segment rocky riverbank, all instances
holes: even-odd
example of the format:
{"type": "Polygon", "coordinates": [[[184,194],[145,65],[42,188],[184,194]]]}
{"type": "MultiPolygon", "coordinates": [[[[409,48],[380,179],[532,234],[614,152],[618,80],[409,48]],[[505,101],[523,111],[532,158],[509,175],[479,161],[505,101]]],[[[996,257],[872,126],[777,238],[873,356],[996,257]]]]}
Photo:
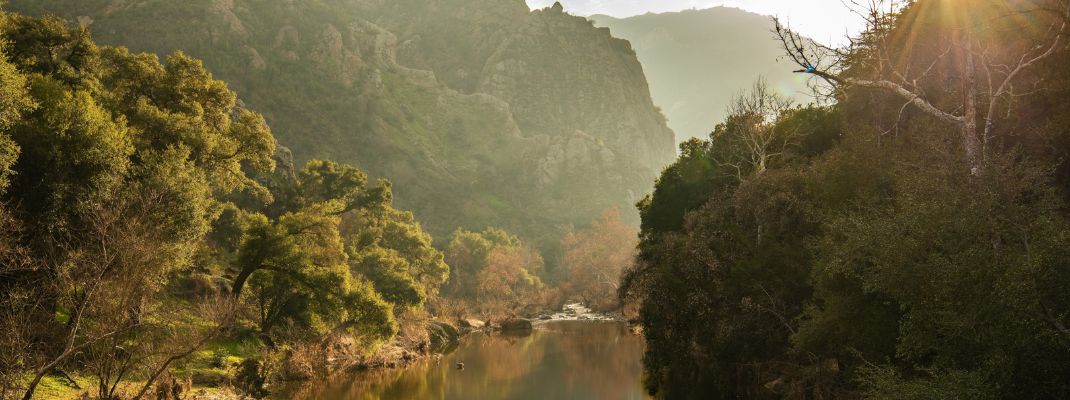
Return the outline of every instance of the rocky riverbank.
{"type": "Polygon", "coordinates": [[[485,321],[473,318],[465,318],[450,322],[436,319],[425,322],[426,335],[411,335],[420,339],[399,339],[383,345],[373,353],[365,354],[353,339],[342,336],[329,338],[319,345],[306,348],[282,350],[274,356],[256,362],[256,366],[234,366],[231,378],[208,387],[194,380],[175,380],[168,385],[160,385],[161,399],[226,400],[242,400],[254,398],[243,394],[249,390],[237,389],[249,385],[245,381],[262,379],[265,389],[273,396],[284,396],[288,393],[298,392],[311,383],[343,375],[406,368],[415,363],[439,358],[451,352],[465,336],[478,331],[494,331],[522,335],[540,325],[557,321],[625,321],[624,316],[614,313],[597,313],[580,303],[568,303],[556,312],[545,312],[529,318],[510,318],[498,321],[485,321]],[[175,393],[170,398],[163,393],[175,393]]]}
{"type": "MultiPolygon", "coordinates": [[[[374,353],[362,354],[353,339],[342,337],[331,338],[315,348],[288,350],[279,356],[274,367],[268,366],[263,368],[275,370],[257,372],[273,375],[268,381],[267,388],[275,396],[301,391],[303,386],[342,375],[393,369],[407,368],[412,364],[431,359],[436,359],[452,351],[463,337],[477,331],[495,331],[513,334],[521,334],[532,331],[536,326],[556,321],[624,321],[623,315],[598,313],[579,303],[571,303],[563,306],[561,310],[551,313],[542,313],[531,318],[510,318],[498,321],[485,321],[473,318],[465,318],[452,322],[435,319],[426,322],[426,339],[416,340],[399,340],[383,345],[374,353]]],[[[231,382],[220,388],[206,388],[194,387],[183,392],[190,394],[184,398],[199,400],[227,400],[252,399],[239,393],[235,387],[241,386],[240,382],[231,382]]],[[[239,381],[244,378],[238,376],[232,381],[239,381]]]]}

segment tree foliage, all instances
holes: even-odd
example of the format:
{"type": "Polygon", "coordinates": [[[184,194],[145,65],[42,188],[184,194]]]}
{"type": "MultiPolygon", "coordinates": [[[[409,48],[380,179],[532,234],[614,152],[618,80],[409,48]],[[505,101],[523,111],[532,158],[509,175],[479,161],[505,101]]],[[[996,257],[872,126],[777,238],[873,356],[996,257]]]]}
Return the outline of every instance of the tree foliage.
{"type": "Polygon", "coordinates": [[[0,17],[0,279],[0,351],[0,397],[31,397],[44,376],[68,369],[96,376],[96,396],[109,399],[132,384],[137,398],[143,397],[162,375],[212,341],[255,326],[268,346],[317,340],[327,334],[348,334],[365,351],[394,338],[400,329],[395,313],[419,308],[446,281],[449,269],[412,214],[392,208],[390,182],[369,183],[363,171],[347,165],[314,159],[297,173],[278,147],[262,116],[243,107],[224,82],[214,79],[200,61],[176,52],[162,63],[154,56],[94,44],[87,31],[52,17],[38,19],[3,13],[0,17]]]}
{"type": "Polygon", "coordinates": [[[592,309],[600,311],[610,311],[618,309],[617,293],[622,273],[633,263],[638,239],[635,229],[622,222],[618,209],[609,209],[587,229],[568,233],[562,243],[565,253],[559,267],[564,275],[559,285],[565,297],[574,297],[592,309]]]}
{"type": "MultiPolygon", "coordinates": [[[[1065,3],[1054,0],[1033,11],[982,1],[947,7],[946,2],[918,1],[891,15],[857,40],[836,66],[834,106],[783,108],[757,126],[738,107],[708,140],[685,143],[678,161],[663,172],[653,196],[639,204],[643,219],[638,264],[626,273],[620,295],[641,302],[640,318],[648,344],[645,360],[647,389],[663,398],[1062,398],[1070,393],[1065,378],[1070,345],[1066,321],[1070,307],[1064,288],[1068,280],[1066,243],[1070,222],[1066,211],[1067,189],[1061,151],[1050,146],[1067,138],[1065,97],[1070,89],[1064,67],[1068,52],[1057,49],[1016,78],[1027,81],[1045,78],[1047,89],[1014,98],[985,92],[988,82],[948,92],[937,90],[950,79],[964,82],[963,66],[940,56],[949,48],[962,48],[962,18],[987,22],[974,25],[973,40],[986,44],[985,62],[1030,50],[1036,44],[1050,43],[1062,22],[1065,3]],[[942,124],[925,110],[906,107],[897,94],[859,84],[857,80],[896,79],[887,54],[907,55],[895,69],[911,71],[918,80],[908,83],[936,108],[963,103],[970,92],[981,109],[996,101],[1000,114],[985,131],[978,153],[964,152],[962,131],[942,124]],[[736,140],[756,126],[785,134],[784,153],[763,168],[754,168],[755,142],[736,140]],[[750,167],[737,175],[737,165],[750,167]]],[[[983,126],[984,113],[974,115],[983,126]]]]}
{"type": "Polygon", "coordinates": [[[507,232],[494,228],[488,228],[482,232],[459,230],[455,232],[445,253],[447,262],[452,268],[450,279],[445,288],[445,295],[463,300],[467,305],[468,309],[485,317],[500,318],[517,316],[530,307],[542,303],[538,292],[544,285],[538,275],[544,271],[544,261],[540,254],[507,232]]]}

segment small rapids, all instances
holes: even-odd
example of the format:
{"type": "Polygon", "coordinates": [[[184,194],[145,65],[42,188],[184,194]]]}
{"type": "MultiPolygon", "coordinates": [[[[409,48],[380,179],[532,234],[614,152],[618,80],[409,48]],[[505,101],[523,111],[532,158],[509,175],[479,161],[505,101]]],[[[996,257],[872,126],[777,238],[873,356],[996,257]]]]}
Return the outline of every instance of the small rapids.
{"type": "Polygon", "coordinates": [[[540,315],[537,319],[543,321],[584,321],[588,320],[595,321],[620,321],[622,318],[618,315],[605,314],[595,312],[581,303],[568,303],[563,306],[561,311],[551,314],[546,314],[540,315]]]}

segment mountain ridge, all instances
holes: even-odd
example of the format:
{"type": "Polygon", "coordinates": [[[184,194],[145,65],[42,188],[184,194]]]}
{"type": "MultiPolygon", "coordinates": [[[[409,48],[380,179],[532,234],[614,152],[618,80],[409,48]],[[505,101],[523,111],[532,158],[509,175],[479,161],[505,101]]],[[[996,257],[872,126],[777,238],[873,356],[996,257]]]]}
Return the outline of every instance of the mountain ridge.
{"type": "Polygon", "coordinates": [[[770,17],[731,7],[718,7],[663,13],[650,13],[624,18],[598,14],[589,17],[597,26],[610,28],[613,35],[631,42],[645,71],[655,103],[667,114],[668,122],[680,142],[692,137],[704,138],[724,117],[732,97],[749,86],[762,75],[773,88],[802,102],[810,102],[805,78],[791,73],[791,65],[780,60],[782,51],[771,33],[773,26],[770,17]]]}

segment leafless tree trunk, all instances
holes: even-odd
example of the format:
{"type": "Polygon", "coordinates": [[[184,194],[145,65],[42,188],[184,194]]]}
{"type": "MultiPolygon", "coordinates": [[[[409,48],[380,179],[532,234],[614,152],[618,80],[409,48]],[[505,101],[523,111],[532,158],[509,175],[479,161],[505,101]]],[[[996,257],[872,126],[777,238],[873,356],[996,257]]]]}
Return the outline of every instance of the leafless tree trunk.
{"type": "Polygon", "coordinates": [[[976,71],[973,47],[973,35],[966,31],[964,35],[962,54],[964,62],[963,73],[963,97],[964,113],[962,119],[961,135],[967,162],[970,167],[971,174],[978,175],[983,165],[983,159],[981,145],[978,135],[977,124],[978,111],[977,106],[977,94],[976,71]]]}

